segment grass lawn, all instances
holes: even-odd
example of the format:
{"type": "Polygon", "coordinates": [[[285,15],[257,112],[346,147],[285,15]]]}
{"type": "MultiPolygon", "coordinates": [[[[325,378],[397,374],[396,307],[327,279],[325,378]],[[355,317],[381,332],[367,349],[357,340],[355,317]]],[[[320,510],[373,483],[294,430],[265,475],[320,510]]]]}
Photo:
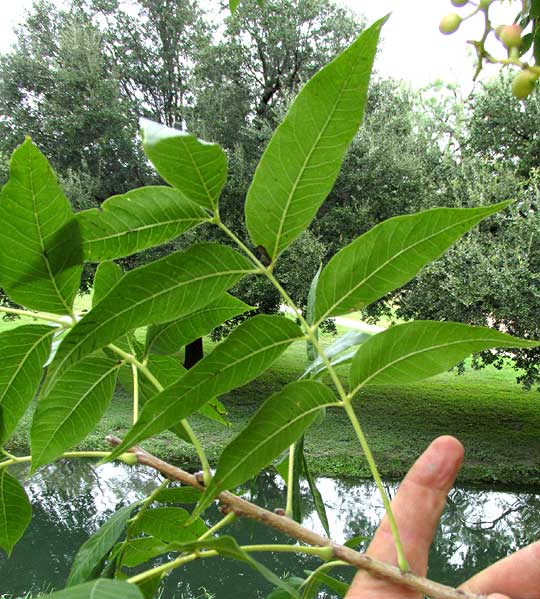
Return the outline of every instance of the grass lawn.
{"type": "MultiPolygon", "coordinates": [[[[406,386],[381,386],[368,388],[356,399],[356,409],[383,475],[389,478],[401,477],[415,458],[435,436],[452,433],[462,441],[466,449],[466,457],[461,477],[464,482],[540,485],[540,395],[537,391],[527,392],[515,383],[515,373],[510,367],[499,371],[491,367],[480,371],[468,371],[463,377],[451,371],[422,383],[406,386]]],[[[302,373],[306,346],[300,343],[293,346],[259,379],[220,398],[228,409],[231,426],[225,427],[198,415],[189,420],[207,448],[211,461],[215,462],[223,445],[244,425],[267,396],[302,373]]],[[[333,409],[328,411],[326,420],[308,431],[306,438],[306,450],[312,470],[320,475],[369,476],[367,466],[346,415],[342,410],[333,409]]],[[[97,429],[80,447],[88,449],[105,448],[104,438],[109,432],[121,436],[129,427],[131,404],[124,391],[118,388],[113,401],[97,429]]],[[[186,462],[195,467],[193,449],[169,432],[143,444],[150,450],[167,459],[186,462]]],[[[31,417],[28,413],[12,440],[11,448],[25,453],[28,448],[27,433],[31,417]]],[[[330,343],[333,337],[323,337],[324,342],[330,343]]],[[[345,379],[346,371],[344,367],[341,372],[345,379]]],[[[211,343],[207,341],[207,349],[211,349],[211,343]]]]}

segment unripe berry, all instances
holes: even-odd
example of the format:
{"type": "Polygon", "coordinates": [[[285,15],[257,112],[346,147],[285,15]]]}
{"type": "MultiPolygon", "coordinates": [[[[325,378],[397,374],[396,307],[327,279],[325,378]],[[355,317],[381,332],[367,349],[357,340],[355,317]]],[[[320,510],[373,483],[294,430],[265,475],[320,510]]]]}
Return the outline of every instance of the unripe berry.
{"type": "Polygon", "coordinates": [[[522,42],[521,34],[522,30],[520,26],[516,24],[506,25],[496,29],[497,36],[503,45],[508,49],[521,46],[522,42]]]}
{"type": "Polygon", "coordinates": [[[528,70],[520,70],[512,81],[512,92],[513,96],[519,99],[524,99],[534,90],[536,81],[539,78],[536,74],[528,70]]]}
{"type": "Polygon", "coordinates": [[[451,0],[451,4],[457,7],[462,7],[468,4],[469,0],[451,0]]]}
{"type": "Polygon", "coordinates": [[[459,15],[455,13],[451,13],[443,17],[440,22],[439,27],[440,32],[444,34],[450,34],[455,32],[459,27],[462,19],[459,15]]]}
{"type": "Polygon", "coordinates": [[[136,455],[132,453],[124,453],[120,455],[118,459],[128,465],[134,465],[138,463],[138,460],[136,455]]]}

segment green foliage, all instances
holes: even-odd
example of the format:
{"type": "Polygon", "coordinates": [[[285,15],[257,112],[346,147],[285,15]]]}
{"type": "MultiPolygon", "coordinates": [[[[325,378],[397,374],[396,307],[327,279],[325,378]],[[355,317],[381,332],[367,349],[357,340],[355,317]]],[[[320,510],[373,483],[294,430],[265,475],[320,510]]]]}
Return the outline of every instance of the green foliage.
{"type": "Polygon", "coordinates": [[[30,503],[26,494],[23,488],[17,480],[7,472],[6,468],[0,470],[0,517],[0,546],[9,556],[14,546],[21,537],[31,521],[32,511],[30,503]]]}
{"type": "MultiPolygon", "coordinates": [[[[164,81],[152,62],[134,65],[130,54],[118,67],[120,81],[141,81],[155,96],[156,110],[169,127],[143,120],[143,149],[158,173],[171,187],[143,187],[106,200],[102,211],[88,210],[74,217],[47,160],[29,140],[13,153],[9,180],[1,192],[0,208],[6,224],[0,236],[0,282],[12,300],[27,308],[17,311],[57,325],[62,329],[51,352],[52,327],[24,326],[5,333],[7,373],[1,383],[0,407],[11,414],[2,428],[2,441],[8,437],[37,389],[40,370],[51,361],[32,422],[32,469],[57,458],[92,431],[110,401],[117,375],[133,397],[133,425],[107,460],[114,459],[134,445],[168,429],[191,443],[201,463],[205,490],[201,495],[181,489],[158,490],[141,503],[119,509],[80,549],[72,565],[67,590],[56,594],[61,597],[141,597],[155,594],[161,574],[187,561],[219,555],[245,562],[291,596],[299,596],[296,590],[257,562],[232,538],[214,534],[227,520],[210,531],[199,516],[223,490],[232,490],[259,473],[288,448],[294,462],[287,469],[288,496],[286,513],[299,518],[299,478],[304,474],[322,524],[328,529],[323,498],[317,490],[303,454],[304,432],[331,407],[345,411],[361,443],[366,444],[361,425],[349,402],[364,384],[412,383],[450,368],[472,352],[501,347],[536,348],[537,341],[516,339],[498,331],[452,323],[415,322],[396,326],[378,335],[343,335],[323,353],[316,329],[327,318],[369,305],[407,282],[482,219],[508,207],[508,203],[480,202],[480,207],[436,209],[388,219],[337,253],[315,278],[309,294],[299,303],[284,289],[277,259],[297,238],[316,251],[312,261],[295,257],[304,282],[312,280],[319,263],[320,244],[307,228],[331,189],[364,112],[370,75],[382,21],[377,22],[306,84],[272,137],[255,173],[245,204],[247,227],[255,250],[219,214],[232,205],[230,220],[238,219],[242,209],[226,198],[227,156],[221,148],[170,127],[187,121],[188,105],[185,97],[166,98],[164,81]],[[260,376],[294,341],[309,342],[309,365],[303,376],[262,401],[253,418],[222,451],[213,475],[203,446],[188,421],[195,412],[224,421],[218,397],[260,376]],[[187,372],[177,361],[180,348],[251,307],[226,293],[248,275],[262,278],[297,317],[258,315],[247,319],[187,372]],[[181,250],[125,273],[112,260],[169,241],[186,232],[181,250]],[[95,279],[95,295],[90,312],[76,315],[72,306],[84,262],[100,260],[95,279]],[[183,555],[127,579],[132,585],[93,578],[101,576],[125,577],[125,569],[169,552],[183,555]],[[334,366],[351,362],[349,393],[344,388],[334,366]],[[196,234],[214,241],[189,245],[189,228],[205,221],[196,234]],[[180,501],[199,502],[192,512],[169,504],[180,501]],[[323,373],[330,375],[336,390],[312,378],[323,373]],[[221,243],[224,234],[239,250],[221,243]]],[[[130,20],[117,4],[78,0],[77,7],[86,32],[93,32],[92,18],[107,16],[107,28],[124,41],[131,34],[130,48],[150,59],[168,44],[176,50],[160,54],[166,76],[181,77],[183,69],[171,56],[193,56],[180,46],[192,38],[158,28],[164,16],[178,24],[194,23],[193,37],[204,37],[194,4],[185,3],[185,14],[176,3],[143,3],[145,20],[124,31],[130,20]]],[[[0,543],[9,552],[28,524],[30,507],[24,491],[7,469],[19,460],[8,455],[0,463],[0,543]]],[[[226,26],[242,31],[257,8],[241,5],[226,26]]],[[[345,586],[320,570],[311,579],[343,594],[345,586]]],[[[255,109],[259,119],[269,118],[269,96],[255,109]]],[[[260,14],[272,16],[283,1],[269,0],[260,14]]],[[[376,464],[366,451],[372,474],[379,480],[376,464]]],[[[124,47],[105,35],[105,42],[117,50],[124,47]]],[[[331,555],[320,548],[311,551],[325,560],[331,555]]],[[[296,48],[292,25],[287,46],[296,48]]],[[[304,9],[318,3],[298,0],[304,9]]]]}
{"type": "Polygon", "coordinates": [[[77,585],[46,595],[52,599],[142,599],[142,595],[137,586],[119,580],[97,579],[93,581],[77,585]]]}

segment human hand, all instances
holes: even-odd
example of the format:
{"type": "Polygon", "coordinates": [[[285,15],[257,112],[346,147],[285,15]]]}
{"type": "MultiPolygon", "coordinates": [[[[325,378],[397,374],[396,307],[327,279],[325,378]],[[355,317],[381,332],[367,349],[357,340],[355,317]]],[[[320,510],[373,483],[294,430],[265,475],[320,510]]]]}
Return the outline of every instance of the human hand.
{"type": "MultiPolygon", "coordinates": [[[[436,438],[414,464],[403,481],[392,503],[392,508],[411,570],[418,575],[425,576],[427,572],[428,554],[448,493],[453,485],[463,459],[464,449],[457,439],[449,436],[436,438]]],[[[485,569],[464,583],[460,588],[471,593],[482,594],[491,594],[489,599],[540,599],[540,542],[536,542],[485,569]]],[[[361,570],[357,573],[345,599],[420,599],[421,595],[410,589],[375,577],[361,570]]],[[[366,553],[376,559],[397,565],[396,550],[388,522],[384,517],[366,553]]]]}

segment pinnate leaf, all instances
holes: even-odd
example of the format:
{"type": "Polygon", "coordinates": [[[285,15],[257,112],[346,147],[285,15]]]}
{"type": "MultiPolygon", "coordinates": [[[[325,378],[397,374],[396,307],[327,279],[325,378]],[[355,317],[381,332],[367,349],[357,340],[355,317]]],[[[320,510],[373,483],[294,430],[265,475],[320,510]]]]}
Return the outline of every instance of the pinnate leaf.
{"type": "Polygon", "coordinates": [[[181,348],[192,341],[209,333],[216,327],[225,321],[251,309],[246,303],[226,293],[201,309],[179,319],[163,324],[153,326],[148,328],[146,347],[147,353],[170,354],[177,354],[181,348]]]}
{"type": "Polygon", "coordinates": [[[202,207],[186,198],[179,190],[162,186],[151,186],[135,189],[122,195],[114,196],[105,201],[100,208],[83,211],[76,215],[81,234],[84,260],[91,262],[99,262],[127,256],[144,249],[159,245],[180,235],[187,230],[209,219],[208,215],[202,207]]]}
{"type": "Polygon", "coordinates": [[[75,296],[79,288],[82,265],[82,257],[80,235],[68,201],[63,192],[49,163],[28,137],[25,142],[14,151],[10,164],[10,176],[0,195],[0,284],[12,300],[31,309],[61,314],[69,314],[75,296]]]}
{"type": "Polygon", "coordinates": [[[413,383],[447,371],[472,353],[492,348],[530,348],[539,346],[540,342],[522,340],[486,327],[474,327],[460,323],[423,321],[415,321],[392,327],[376,335],[360,346],[352,363],[350,373],[350,382],[351,392],[355,393],[361,386],[377,384],[402,384],[413,383]]]}
{"type": "Polygon", "coordinates": [[[113,580],[102,578],[74,586],[43,596],[52,599],[143,599],[143,595],[137,586],[120,580],[113,580]]]}
{"type": "Polygon", "coordinates": [[[395,217],[382,222],[338,252],[323,269],[317,288],[315,308],[315,320],[318,324],[328,317],[340,315],[366,306],[408,282],[427,264],[439,257],[445,250],[482,219],[506,207],[508,201],[490,206],[477,208],[436,208],[415,214],[395,217]]]}
{"type": "Polygon", "coordinates": [[[351,46],[309,80],[298,95],[285,118],[273,135],[259,163],[247,196],[245,209],[247,229],[254,244],[263,247],[274,261],[307,227],[331,189],[339,172],[344,155],[362,120],[372,66],[380,31],[383,21],[379,21],[361,34],[351,46]]]}
{"type": "Polygon", "coordinates": [[[32,514],[32,509],[25,491],[17,479],[8,473],[7,468],[0,469],[0,546],[9,556],[14,546],[19,540],[30,523],[32,514]]]}
{"type": "Polygon", "coordinates": [[[104,261],[98,265],[94,278],[93,287],[92,306],[94,306],[100,302],[122,278],[124,273],[119,265],[111,261],[104,261]]]}
{"type": "Polygon", "coordinates": [[[144,151],[152,164],[163,179],[171,185],[182,192],[189,199],[206,208],[214,210],[227,177],[227,159],[225,153],[218,144],[210,143],[198,139],[190,134],[158,124],[147,119],[141,119],[141,131],[144,151]]]}
{"type": "Polygon", "coordinates": [[[244,275],[252,271],[249,261],[231,248],[211,243],[194,245],[184,252],[178,252],[126,273],[114,288],[77,323],[64,339],[51,366],[52,372],[47,385],[52,384],[57,376],[72,364],[130,331],[145,325],[166,322],[190,313],[207,304],[234,284],[244,275]]]}
{"type": "Polygon", "coordinates": [[[336,404],[336,399],[328,387],[315,381],[306,380],[292,383],[270,397],[260,408],[246,427],[224,449],[219,459],[215,475],[200,501],[195,513],[200,513],[223,490],[234,488],[256,474],[263,468],[267,466],[288,447],[297,440],[316,417],[321,408],[336,404]]]}
{"type": "Polygon", "coordinates": [[[110,551],[113,547],[124,530],[133,510],[139,502],[123,507],[118,510],[88,539],[83,544],[79,549],[74,559],[70,572],[66,586],[71,587],[95,578],[100,572],[104,561],[110,551]]]}
{"type": "Polygon", "coordinates": [[[23,325],[0,334],[0,446],[7,441],[35,395],[43,373],[43,367],[46,362],[50,352],[52,339],[55,329],[42,325],[23,325]]]}
{"type": "Polygon", "coordinates": [[[122,443],[114,451],[111,457],[117,456],[128,448],[178,423],[198,410],[212,398],[229,391],[252,380],[267,369],[285,350],[293,341],[303,339],[302,333],[296,324],[284,317],[259,315],[244,322],[208,355],[191,368],[178,382],[170,386],[146,403],[137,422],[127,433],[122,443]]]}
{"type": "Polygon", "coordinates": [[[32,451],[32,471],[45,464],[50,462],[81,441],[94,429],[111,401],[115,386],[118,369],[120,365],[120,361],[102,356],[90,356],[68,369],[38,402],[34,415],[30,434],[32,451]]]}

